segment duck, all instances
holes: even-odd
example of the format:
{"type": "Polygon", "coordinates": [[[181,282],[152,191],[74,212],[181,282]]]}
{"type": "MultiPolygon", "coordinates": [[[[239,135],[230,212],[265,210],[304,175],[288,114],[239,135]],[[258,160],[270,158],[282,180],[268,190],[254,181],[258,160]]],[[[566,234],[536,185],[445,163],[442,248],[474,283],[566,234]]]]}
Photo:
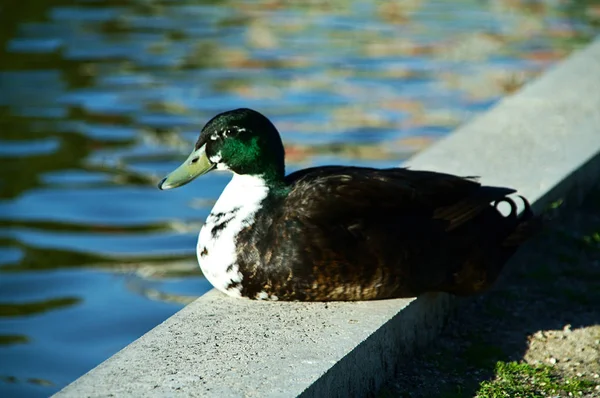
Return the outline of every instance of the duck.
{"type": "Polygon", "coordinates": [[[202,129],[190,155],[181,165],[159,182],[158,189],[165,190],[180,187],[213,170],[227,170],[233,175],[216,202],[200,231],[196,249],[198,261],[203,274],[215,288],[232,297],[266,300],[304,301],[356,301],[415,297],[428,292],[443,292],[459,296],[475,294],[486,290],[495,282],[508,259],[535,233],[536,219],[526,198],[519,196],[525,208],[519,213],[514,199],[508,196],[517,192],[511,188],[481,185],[476,177],[463,177],[439,172],[415,170],[401,167],[381,169],[366,167],[332,165],[306,168],[286,175],[284,146],[279,132],[268,118],[255,110],[242,108],[221,113],[210,119],[202,129]],[[500,211],[499,203],[507,203],[511,209],[507,215],[500,211]]]}

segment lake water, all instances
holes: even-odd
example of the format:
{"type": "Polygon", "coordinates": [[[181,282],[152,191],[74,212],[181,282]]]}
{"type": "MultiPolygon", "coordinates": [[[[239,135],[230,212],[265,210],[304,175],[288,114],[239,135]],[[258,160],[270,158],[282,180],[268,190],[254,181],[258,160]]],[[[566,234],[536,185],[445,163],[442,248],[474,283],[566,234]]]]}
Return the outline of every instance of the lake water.
{"type": "Polygon", "coordinates": [[[203,124],[217,112],[244,106],[256,109],[270,117],[281,131],[286,145],[289,171],[317,164],[396,165],[444,135],[585,43],[598,31],[600,8],[595,2],[505,0],[501,1],[295,1],[293,6],[281,1],[55,0],[23,2],[3,0],[0,9],[0,308],[0,396],[46,396],[63,387],[211,288],[197,266],[194,250],[198,230],[230,176],[214,172],[183,188],[162,193],[155,188],[157,180],[178,165],[187,155],[203,124]]]}

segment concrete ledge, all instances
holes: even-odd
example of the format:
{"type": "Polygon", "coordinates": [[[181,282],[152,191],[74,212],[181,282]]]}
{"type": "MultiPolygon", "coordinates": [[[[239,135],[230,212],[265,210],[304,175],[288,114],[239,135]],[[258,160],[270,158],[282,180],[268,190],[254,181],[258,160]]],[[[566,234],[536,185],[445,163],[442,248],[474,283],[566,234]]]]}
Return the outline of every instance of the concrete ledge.
{"type": "MultiPolygon", "coordinates": [[[[211,291],[58,393],[59,397],[108,396],[254,396],[281,397],[298,396],[333,397],[362,396],[374,393],[393,374],[397,364],[409,357],[411,352],[431,341],[445,322],[455,299],[445,294],[428,294],[413,300],[392,300],[352,303],[307,303],[255,302],[231,299],[215,291],[211,291]]],[[[575,191],[580,198],[600,175],[600,38],[511,97],[408,162],[414,169],[429,169],[465,175],[481,175],[483,183],[512,186],[531,199],[538,210],[560,197],[575,191]]]]}

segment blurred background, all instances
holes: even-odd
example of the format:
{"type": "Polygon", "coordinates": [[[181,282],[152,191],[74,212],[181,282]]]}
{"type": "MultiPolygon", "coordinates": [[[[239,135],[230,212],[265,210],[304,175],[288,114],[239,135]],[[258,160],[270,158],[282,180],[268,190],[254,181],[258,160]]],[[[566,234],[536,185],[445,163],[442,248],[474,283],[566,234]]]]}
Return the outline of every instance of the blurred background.
{"type": "Polygon", "coordinates": [[[1,0],[0,13],[0,396],[48,396],[107,358],[210,288],[197,266],[194,247],[201,224],[230,176],[214,172],[184,188],[162,193],[155,188],[156,181],[184,160],[203,124],[218,112],[244,106],[264,112],[280,128],[287,150],[288,171],[324,163],[393,167],[448,133],[589,41],[600,28],[600,0],[446,0],[361,0],[297,1],[109,0],[1,0]]]}

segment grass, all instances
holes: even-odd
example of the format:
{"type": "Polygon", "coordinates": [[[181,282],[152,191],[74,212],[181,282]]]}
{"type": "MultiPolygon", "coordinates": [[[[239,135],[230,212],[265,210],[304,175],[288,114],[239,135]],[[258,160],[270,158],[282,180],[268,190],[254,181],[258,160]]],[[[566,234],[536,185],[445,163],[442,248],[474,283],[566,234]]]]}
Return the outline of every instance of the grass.
{"type": "Polygon", "coordinates": [[[530,365],[526,363],[510,362],[505,362],[499,361],[496,365],[495,370],[496,376],[494,380],[482,382],[477,393],[477,398],[534,398],[550,396],[575,396],[587,393],[592,392],[598,383],[580,378],[570,378],[562,379],[557,375],[552,367],[544,365],[530,365]]]}
{"type": "Polygon", "coordinates": [[[593,232],[588,235],[583,236],[582,239],[587,248],[592,249],[600,249],[600,232],[593,232]]]}

